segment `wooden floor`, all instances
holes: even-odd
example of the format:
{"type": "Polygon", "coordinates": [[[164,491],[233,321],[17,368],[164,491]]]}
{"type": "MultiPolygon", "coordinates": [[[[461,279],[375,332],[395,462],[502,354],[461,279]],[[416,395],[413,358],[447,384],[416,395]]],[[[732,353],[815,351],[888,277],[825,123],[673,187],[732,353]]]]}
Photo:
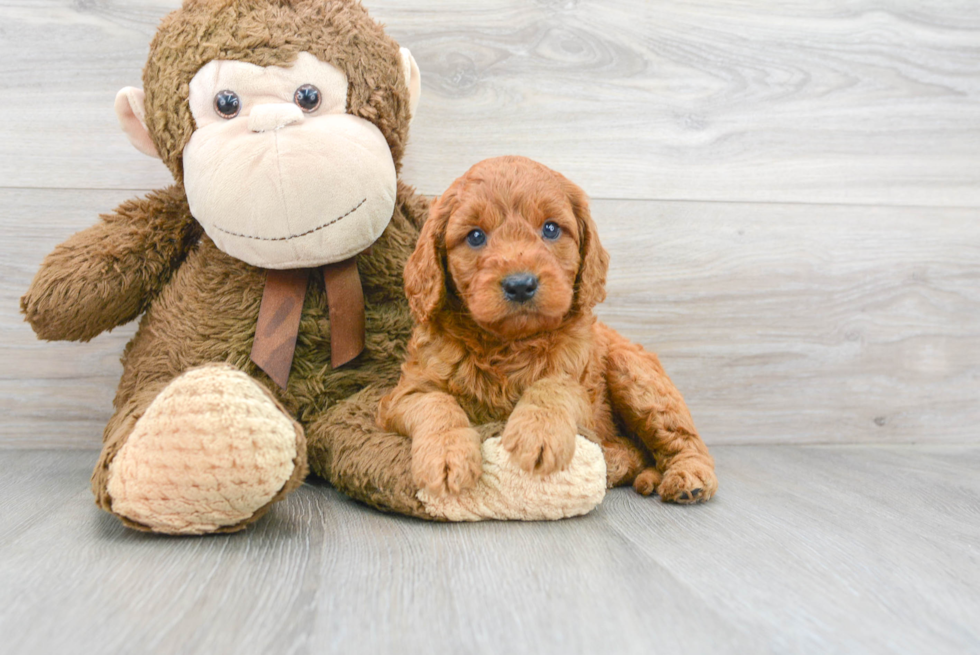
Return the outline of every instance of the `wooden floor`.
{"type": "Polygon", "coordinates": [[[6,655],[42,653],[495,653],[895,653],[980,653],[980,446],[732,446],[715,448],[723,490],[709,505],[695,507],[668,506],[625,490],[612,491],[597,511],[583,518],[554,523],[434,524],[385,515],[355,504],[322,483],[307,484],[246,533],[204,538],[165,538],[130,531],[94,507],[86,486],[95,451],[0,451],[0,492],[4,499],[0,529],[0,648],[6,655]]]}
{"type": "Polygon", "coordinates": [[[601,239],[612,255],[608,299],[598,311],[612,326],[661,355],[718,461],[721,493],[705,507],[679,508],[617,490],[589,517],[552,524],[431,525],[359,507],[322,483],[307,484],[249,532],[229,537],[166,539],[128,531],[93,506],[87,482],[120,373],[119,357],[134,328],[128,325],[85,344],[37,342],[17,306],[46,252],[120,203],[172,181],[162,163],[137,154],[120,131],[111,106],[117,89],[138,83],[155,26],[180,0],[0,0],[0,655],[46,653],[865,653],[980,653],[980,175],[980,2],[969,0],[814,0],[806,2],[746,2],[742,0],[363,0],[421,66],[423,89],[402,176],[425,194],[438,194],[475,161],[498,154],[527,154],[564,173],[590,193],[601,239]]]}

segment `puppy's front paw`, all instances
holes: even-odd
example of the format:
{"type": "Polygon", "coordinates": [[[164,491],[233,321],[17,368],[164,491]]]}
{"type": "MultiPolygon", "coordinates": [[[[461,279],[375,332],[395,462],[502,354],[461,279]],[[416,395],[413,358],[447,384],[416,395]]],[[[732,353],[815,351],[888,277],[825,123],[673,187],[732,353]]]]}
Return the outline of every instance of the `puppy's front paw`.
{"type": "Polygon", "coordinates": [[[513,462],[524,470],[535,474],[544,475],[566,468],[573,458],[575,448],[576,426],[574,421],[560,412],[550,411],[540,407],[524,405],[516,408],[509,419],[502,435],[502,445],[509,452],[513,462]]]}
{"type": "Polygon", "coordinates": [[[429,436],[416,436],[412,443],[412,471],[413,481],[419,489],[424,489],[436,496],[451,494],[455,495],[474,486],[482,473],[482,459],[479,434],[473,428],[456,428],[437,435],[429,436]]]}
{"type": "Polygon", "coordinates": [[[689,504],[705,502],[713,496],[717,489],[718,483],[711,463],[696,459],[691,459],[672,464],[664,473],[663,478],[657,487],[657,492],[663,502],[676,502],[682,504],[689,504]]]}

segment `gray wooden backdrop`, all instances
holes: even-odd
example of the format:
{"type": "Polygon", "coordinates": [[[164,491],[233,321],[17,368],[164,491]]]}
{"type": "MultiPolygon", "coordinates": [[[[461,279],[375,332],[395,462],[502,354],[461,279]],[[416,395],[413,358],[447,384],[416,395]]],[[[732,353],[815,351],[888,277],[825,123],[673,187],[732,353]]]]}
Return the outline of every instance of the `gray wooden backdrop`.
{"type": "MultiPolygon", "coordinates": [[[[975,443],[980,410],[980,4],[973,0],[853,0],[792,2],[724,0],[486,0],[471,3],[443,0],[366,0],[366,5],[415,56],[423,74],[423,97],[413,129],[404,178],[427,194],[437,194],[475,161],[500,154],[525,154],[560,170],[591,193],[601,235],[613,258],[604,319],[659,354],[690,404],[707,443],[975,443]]],[[[43,256],[64,238],[127,198],[170,182],[165,167],[133,150],[118,129],[111,105],[118,87],[137,84],[155,26],[178,0],[1,0],[0,10],[0,447],[96,447],[108,414],[130,325],[85,344],[38,342],[18,313],[18,302],[43,256]]]]}

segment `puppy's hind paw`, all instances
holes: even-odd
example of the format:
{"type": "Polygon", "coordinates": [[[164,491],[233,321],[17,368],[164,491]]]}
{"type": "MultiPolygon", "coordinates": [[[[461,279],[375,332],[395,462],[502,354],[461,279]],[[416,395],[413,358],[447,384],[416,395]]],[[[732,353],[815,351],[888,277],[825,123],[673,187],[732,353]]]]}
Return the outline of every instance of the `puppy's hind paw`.
{"type": "Polygon", "coordinates": [[[657,487],[657,492],[663,502],[675,502],[681,504],[694,504],[708,501],[716,492],[718,484],[712,467],[704,463],[698,462],[683,462],[670,467],[665,473],[663,479],[657,487]]]}
{"type": "Polygon", "coordinates": [[[650,496],[655,492],[657,487],[662,482],[662,476],[655,467],[649,467],[640,472],[635,479],[633,483],[634,490],[641,495],[646,496],[650,496]]]}

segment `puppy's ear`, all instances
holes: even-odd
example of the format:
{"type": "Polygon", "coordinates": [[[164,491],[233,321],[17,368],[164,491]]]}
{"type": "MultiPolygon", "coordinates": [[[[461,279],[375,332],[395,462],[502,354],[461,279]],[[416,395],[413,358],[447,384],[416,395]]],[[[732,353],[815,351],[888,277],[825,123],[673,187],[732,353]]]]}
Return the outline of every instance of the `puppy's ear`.
{"type": "Polygon", "coordinates": [[[455,191],[451,189],[431,205],[429,215],[421,230],[416,248],[407,261],[404,273],[405,289],[411,313],[418,323],[427,323],[446,300],[446,284],[444,264],[444,235],[449,218],[456,204],[455,191]]]}
{"type": "Polygon", "coordinates": [[[606,298],[605,284],[609,261],[609,255],[599,241],[596,226],[591,216],[587,196],[583,190],[563,177],[565,183],[566,191],[576,218],[580,235],[580,255],[581,261],[576,284],[575,307],[580,311],[590,310],[606,298]]]}

